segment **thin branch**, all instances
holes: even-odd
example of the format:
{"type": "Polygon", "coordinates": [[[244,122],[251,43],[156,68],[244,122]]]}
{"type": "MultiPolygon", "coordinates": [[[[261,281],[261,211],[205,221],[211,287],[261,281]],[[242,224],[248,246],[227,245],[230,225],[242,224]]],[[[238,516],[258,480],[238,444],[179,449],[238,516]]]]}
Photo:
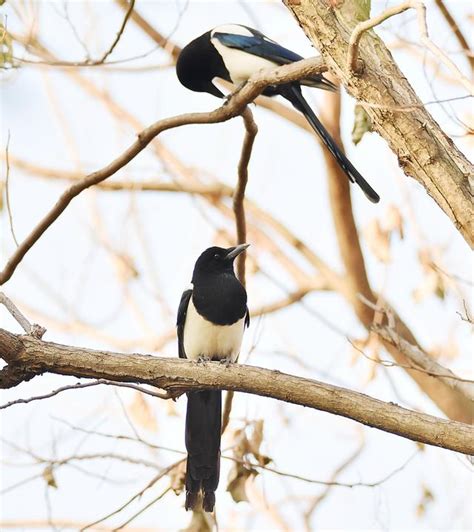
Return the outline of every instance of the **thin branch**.
{"type": "Polygon", "coordinates": [[[426,8],[423,3],[415,0],[408,0],[396,6],[387,9],[377,16],[357,24],[350,37],[347,58],[347,68],[349,72],[357,72],[358,52],[360,40],[363,34],[393,16],[400,14],[409,9],[416,9],[418,18],[418,26],[421,42],[446,66],[468,91],[471,95],[474,94],[474,85],[462,74],[458,68],[440,48],[434,44],[429,37],[426,19],[426,8]]]}
{"type": "Polygon", "coordinates": [[[126,150],[106,167],[90,174],[67,189],[60,197],[53,207],[25,239],[11,256],[0,275],[0,285],[9,280],[22,259],[31,248],[64,211],[73,199],[86,189],[103,181],[117,172],[133,159],[158,135],[164,131],[185,125],[196,124],[207,124],[223,122],[242,113],[248,103],[254,99],[268,84],[278,84],[299,79],[321,71],[323,63],[319,58],[312,58],[259,73],[251,77],[248,83],[223,106],[209,113],[190,113],[160,120],[139,133],[136,141],[126,150]]]}
{"type": "Polygon", "coordinates": [[[183,458],[165,468],[148,482],[145,487],[138,492],[118,508],[105,516],[93,522],[88,524],[79,530],[80,532],[96,526],[98,524],[106,520],[120,512],[129,505],[135,500],[141,498],[144,493],[150,488],[154,485],[162,478],[169,473],[176,467],[186,459],[183,458]]]}
{"type": "Polygon", "coordinates": [[[151,385],[171,392],[189,390],[216,389],[239,391],[273,398],[343,416],[359,422],[412,440],[469,454],[474,454],[474,427],[464,423],[444,420],[378,400],[357,392],[317,381],[256,367],[236,364],[223,368],[222,364],[209,362],[205,364],[174,358],[165,358],[132,354],[122,354],[74,347],[38,340],[28,336],[19,336],[0,329],[0,352],[6,361],[42,373],[46,372],[88,378],[94,377],[121,382],[131,382],[151,385]]]}
{"type": "Polygon", "coordinates": [[[474,72],[474,57],[471,50],[469,45],[460,28],[456,21],[449,11],[443,0],[435,0],[436,5],[437,5],[450,28],[453,32],[461,47],[466,53],[466,57],[469,62],[472,72],[474,72]]]}
{"type": "MultiPolygon", "coordinates": [[[[319,504],[328,496],[334,485],[327,485],[323,491],[311,501],[310,505],[304,513],[304,517],[306,528],[309,532],[311,529],[311,518],[313,513],[319,504]]],[[[335,482],[340,474],[356,460],[360,455],[364,447],[365,443],[363,438],[361,438],[361,442],[354,452],[349,455],[334,471],[330,477],[329,482],[335,482]]]]}
{"type": "Polygon", "coordinates": [[[166,489],[151,501],[144,506],[144,507],[134,514],[123,523],[117,527],[112,529],[114,532],[122,529],[132,521],[152,506],[161,499],[171,490],[171,486],[168,486],[166,489]]]}
{"type": "Polygon", "coordinates": [[[5,190],[6,206],[9,219],[10,230],[14,241],[17,247],[19,245],[16,237],[14,229],[12,212],[10,199],[9,184],[10,168],[9,153],[10,135],[10,131],[8,131],[6,147],[5,148],[5,163],[6,167],[5,178],[5,190]]]}
{"type": "Polygon", "coordinates": [[[37,324],[31,324],[25,316],[21,312],[15,304],[2,292],[0,292],[0,304],[3,304],[7,309],[15,320],[16,320],[26,333],[36,338],[41,339],[47,329],[37,324]]]}
{"type": "Polygon", "coordinates": [[[130,0],[130,3],[128,9],[125,14],[123,21],[119,30],[112,44],[108,50],[104,53],[102,57],[99,61],[99,64],[104,63],[107,58],[113,51],[120,40],[125,29],[127,23],[134,8],[135,0],[130,0]]]}
{"type": "Polygon", "coordinates": [[[131,383],[126,383],[111,381],[103,379],[96,380],[97,381],[64,386],[57,389],[47,394],[32,397],[24,399],[20,398],[9,402],[0,406],[0,410],[5,409],[13,405],[20,404],[26,404],[34,401],[46,399],[53,397],[64,391],[72,390],[91,387],[99,385],[106,385],[130,388],[141,392],[148,395],[162,399],[169,399],[173,398],[173,395],[167,392],[163,393],[152,391],[131,383]]]}
{"type": "MultiPolygon", "coordinates": [[[[257,125],[254,120],[251,110],[248,106],[242,113],[246,131],[238,167],[238,183],[235,189],[233,197],[233,207],[235,219],[237,238],[237,244],[244,244],[246,241],[246,223],[244,203],[246,186],[248,181],[248,166],[250,159],[253,145],[258,129],[257,125]]],[[[245,265],[246,251],[237,258],[237,275],[241,283],[245,286],[245,265]]]]}
{"type": "MultiPolygon", "coordinates": [[[[253,145],[258,129],[253,117],[251,110],[248,106],[242,114],[246,131],[238,167],[238,182],[233,195],[233,208],[235,219],[237,238],[237,244],[244,244],[247,238],[246,233],[246,223],[244,203],[246,186],[248,181],[248,166],[250,159],[253,145]]],[[[229,423],[234,393],[229,390],[226,395],[223,412],[222,426],[221,431],[224,433],[229,423]]],[[[246,251],[237,258],[237,275],[242,284],[245,286],[245,269],[246,251]]]]}
{"type": "Polygon", "coordinates": [[[396,333],[392,328],[376,326],[372,329],[375,333],[398,349],[411,361],[429,375],[442,381],[451,388],[459,391],[465,395],[470,401],[474,401],[474,380],[466,379],[457,376],[450,370],[444,367],[416,346],[410,343],[396,333]]]}

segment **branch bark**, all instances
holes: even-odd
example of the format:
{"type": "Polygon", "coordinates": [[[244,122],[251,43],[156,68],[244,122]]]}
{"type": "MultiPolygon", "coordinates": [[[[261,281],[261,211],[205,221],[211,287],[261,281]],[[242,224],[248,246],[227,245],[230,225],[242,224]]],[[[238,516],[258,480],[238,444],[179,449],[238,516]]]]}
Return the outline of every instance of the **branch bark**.
{"type": "Polygon", "coordinates": [[[328,7],[327,0],[302,0],[298,4],[283,0],[308,36],[320,51],[328,66],[342,82],[350,94],[361,102],[376,103],[386,107],[381,109],[368,105],[364,106],[372,121],[373,127],[387,142],[396,155],[404,172],[417,180],[448,216],[470,246],[474,246],[474,204],[468,176],[474,174],[474,167],[443,132],[424,107],[414,108],[410,113],[400,112],[395,109],[401,106],[421,104],[420,100],[398,67],[381,39],[372,31],[364,34],[359,47],[359,55],[365,66],[363,74],[359,76],[352,75],[346,68],[349,38],[356,23],[367,18],[368,13],[361,13],[360,6],[356,0],[347,0],[338,7],[328,7]]]}
{"type": "Polygon", "coordinates": [[[261,368],[236,364],[227,368],[218,363],[201,364],[174,358],[163,358],[134,354],[122,354],[104,351],[99,351],[42,341],[31,337],[15,335],[0,328],[0,354],[7,363],[25,368],[37,374],[47,372],[78,377],[106,379],[112,381],[142,383],[159,387],[171,392],[194,389],[220,389],[244,392],[273,398],[287,402],[328,412],[355,420],[361,423],[419,442],[448,449],[474,456],[474,428],[467,424],[439,419],[433,416],[405,409],[392,403],[387,403],[357,392],[315,381],[261,368]]]}

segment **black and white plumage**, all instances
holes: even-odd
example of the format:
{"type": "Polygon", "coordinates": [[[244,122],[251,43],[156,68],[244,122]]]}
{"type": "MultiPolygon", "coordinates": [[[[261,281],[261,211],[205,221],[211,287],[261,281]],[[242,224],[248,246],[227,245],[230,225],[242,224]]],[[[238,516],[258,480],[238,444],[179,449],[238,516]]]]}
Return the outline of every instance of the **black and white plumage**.
{"type": "MultiPolygon", "coordinates": [[[[239,355],[244,329],[249,323],[249,316],[246,290],[236,277],[233,268],[234,259],[247,248],[247,244],[229,248],[211,247],[204,251],[196,261],[192,278],[192,289],[186,290],[182,295],[178,311],[177,324],[179,357],[197,361],[204,360],[219,360],[227,362],[235,362],[239,355]]],[[[212,513],[215,503],[215,491],[219,483],[221,427],[221,390],[207,390],[188,393],[185,435],[185,443],[188,454],[185,481],[186,495],[185,510],[194,509],[201,493],[203,510],[212,513]]]]}
{"type": "MultiPolygon", "coordinates": [[[[238,85],[244,83],[255,73],[261,70],[295,62],[304,58],[283,47],[256,30],[239,24],[228,24],[214,28],[192,41],[182,49],[176,67],[178,79],[188,89],[199,92],[206,92],[223,99],[224,95],[214,84],[213,79],[218,77],[238,85]]],[[[286,99],[298,110],[302,112],[314,130],[334,157],[351,182],[357,183],[369,200],[375,203],[379,201],[379,196],[348,159],[314,113],[302,95],[301,85],[319,88],[332,91],[336,90],[335,85],[321,75],[315,75],[306,79],[280,85],[270,85],[262,93],[267,96],[281,95],[286,99]]]]}

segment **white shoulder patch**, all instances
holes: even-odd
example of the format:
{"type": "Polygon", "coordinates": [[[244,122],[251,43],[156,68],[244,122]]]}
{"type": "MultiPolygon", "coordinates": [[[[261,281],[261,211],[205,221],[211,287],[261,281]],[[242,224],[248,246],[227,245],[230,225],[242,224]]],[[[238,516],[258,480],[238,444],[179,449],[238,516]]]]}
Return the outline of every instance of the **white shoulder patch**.
{"type": "Polygon", "coordinates": [[[211,39],[215,33],[227,33],[237,35],[252,36],[252,33],[246,28],[240,25],[234,24],[228,24],[224,25],[221,25],[214,28],[211,32],[211,39]]]}

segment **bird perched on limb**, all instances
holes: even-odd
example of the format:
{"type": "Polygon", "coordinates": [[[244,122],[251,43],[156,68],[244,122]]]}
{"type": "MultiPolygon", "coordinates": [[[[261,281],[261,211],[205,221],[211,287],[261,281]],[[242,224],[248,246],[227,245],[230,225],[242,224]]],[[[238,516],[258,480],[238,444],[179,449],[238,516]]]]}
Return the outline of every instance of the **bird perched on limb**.
{"type": "MultiPolygon", "coordinates": [[[[177,320],[177,326],[179,357],[202,362],[218,360],[228,364],[236,361],[240,351],[244,328],[249,325],[249,315],[246,290],[235,275],[233,265],[235,258],[247,249],[248,243],[229,248],[211,247],[204,251],[196,261],[192,278],[192,288],[183,292],[179,306],[177,320]]],[[[185,510],[194,509],[202,495],[202,507],[207,512],[212,512],[215,504],[215,491],[218,487],[220,468],[221,417],[221,390],[204,390],[187,393],[187,406],[185,428],[185,442],[188,455],[185,481],[186,495],[185,510]]]]}
{"type": "MultiPolygon", "coordinates": [[[[255,29],[240,24],[229,24],[216,27],[192,41],[183,48],[178,58],[176,68],[179,81],[190,90],[209,93],[223,99],[224,95],[213,83],[214,78],[221,78],[239,86],[246,82],[256,72],[299,61],[302,57],[280,45],[255,29]]],[[[313,129],[336,160],[350,181],[357,183],[369,200],[377,204],[379,196],[348,159],[317,117],[303,96],[301,89],[301,85],[335,91],[337,87],[319,73],[298,81],[269,86],[265,88],[262,94],[269,96],[281,95],[304,115],[313,129]]]]}

